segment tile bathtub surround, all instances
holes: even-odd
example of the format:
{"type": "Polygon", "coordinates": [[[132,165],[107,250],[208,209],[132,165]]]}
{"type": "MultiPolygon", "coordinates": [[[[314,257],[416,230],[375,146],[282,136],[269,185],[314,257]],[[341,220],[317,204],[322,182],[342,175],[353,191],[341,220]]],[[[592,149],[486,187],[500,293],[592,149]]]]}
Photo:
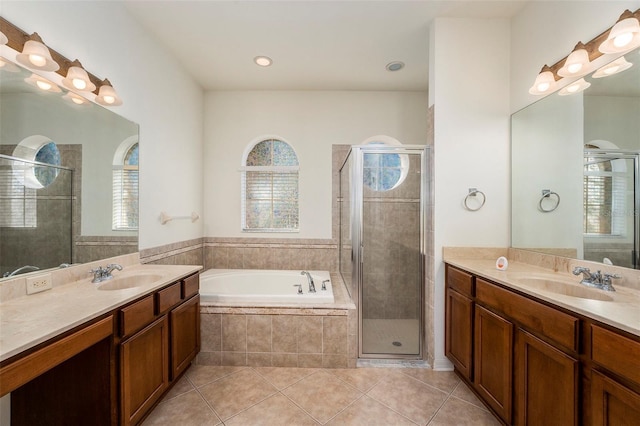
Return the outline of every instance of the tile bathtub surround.
{"type": "Polygon", "coordinates": [[[437,372],[427,369],[366,368],[352,369],[281,368],[275,367],[223,367],[193,365],[143,423],[147,426],[172,424],[189,425],[211,424],[240,425],[266,424],[325,425],[363,424],[406,425],[496,425],[500,424],[453,372],[437,372]]]}
{"type": "Polygon", "coordinates": [[[204,238],[196,238],[198,239],[187,240],[142,250],[140,252],[141,263],[164,264],[204,265],[204,238]]]}
{"type": "MultiPolygon", "coordinates": [[[[339,368],[354,367],[358,352],[353,350],[355,346],[357,334],[356,315],[348,313],[355,310],[251,308],[252,313],[217,313],[218,307],[203,307],[201,314],[201,351],[198,355],[196,363],[202,365],[279,367],[296,367],[307,368],[312,367],[339,368]]],[[[220,308],[220,312],[229,312],[229,308],[220,308]]]]}

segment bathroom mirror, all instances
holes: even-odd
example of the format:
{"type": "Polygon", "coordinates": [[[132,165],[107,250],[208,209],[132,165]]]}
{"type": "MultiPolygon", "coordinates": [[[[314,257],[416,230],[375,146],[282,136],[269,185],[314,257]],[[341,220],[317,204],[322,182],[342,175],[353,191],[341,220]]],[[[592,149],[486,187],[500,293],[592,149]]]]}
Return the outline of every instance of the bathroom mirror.
{"type": "Polygon", "coordinates": [[[38,76],[3,57],[0,65],[0,278],[17,270],[21,273],[81,263],[138,251],[138,125],[92,102],[79,103],[81,99],[54,84],[50,90],[44,90],[50,82],[39,83],[38,76]]]}
{"type": "Polygon", "coordinates": [[[640,179],[639,175],[640,147],[640,50],[636,49],[623,56],[631,66],[621,72],[598,78],[592,73],[583,79],[592,85],[582,92],[563,96],[556,92],[523,109],[512,115],[512,247],[640,269],[640,179]]]}

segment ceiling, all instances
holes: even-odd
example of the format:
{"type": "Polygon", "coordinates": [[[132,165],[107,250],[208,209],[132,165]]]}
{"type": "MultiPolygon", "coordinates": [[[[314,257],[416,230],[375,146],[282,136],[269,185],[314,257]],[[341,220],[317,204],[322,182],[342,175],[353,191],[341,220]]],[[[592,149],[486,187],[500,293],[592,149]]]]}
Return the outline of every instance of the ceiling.
{"type": "Polygon", "coordinates": [[[125,6],[134,17],[144,27],[181,62],[188,73],[206,90],[426,90],[428,83],[428,48],[429,27],[435,17],[511,17],[521,10],[528,1],[522,0],[505,1],[460,0],[384,1],[183,1],[125,0],[125,6]],[[255,66],[253,58],[262,54],[273,59],[273,64],[266,68],[255,66]],[[406,65],[404,69],[394,72],[386,71],[385,65],[393,61],[403,61],[406,65]]]}

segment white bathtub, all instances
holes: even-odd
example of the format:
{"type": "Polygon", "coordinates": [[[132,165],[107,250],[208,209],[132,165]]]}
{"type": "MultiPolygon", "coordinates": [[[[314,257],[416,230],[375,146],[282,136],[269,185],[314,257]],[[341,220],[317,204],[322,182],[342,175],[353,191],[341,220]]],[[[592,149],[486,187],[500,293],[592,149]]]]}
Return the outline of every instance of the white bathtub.
{"type": "Polygon", "coordinates": [[[210,269],[200,274],[200,296],[203,303],[239,304],[243,305],[252,304],[278,303],[299,304],[334,303],[333,288],[331,282],[326,283],[326,290],[322,290],[322,281],[331,279],[328,271],[309,271],[315,283],[316,293],[310,293],[307,276],[301,274],[300,270],[291,271],[287,270],[210,269]],[[298,294],[298,285],[302,285],[303,294],[298,294]]]}

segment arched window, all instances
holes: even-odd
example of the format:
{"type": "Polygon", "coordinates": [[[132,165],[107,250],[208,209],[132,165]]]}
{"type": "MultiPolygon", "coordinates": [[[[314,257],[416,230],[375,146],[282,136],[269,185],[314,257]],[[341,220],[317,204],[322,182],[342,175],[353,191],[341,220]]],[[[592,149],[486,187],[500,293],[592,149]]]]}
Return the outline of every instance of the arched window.
{"type": "Polygon", "coordinates": [[[112,230],[138,230],[139,172],[138,168],[139,160],[139,149],[137,137],[126,139],[118,148],[114,156],[113,167],[113,211],[112,230]]]}
{"type": "Polygon", "coordinates": [[[258,142],[250,145],[243,158],[242,177],[242,225],[243,231],[252,232],[295,232],[299,231],[298,180],[299,165],[297,156],[293,148],[287,143],[277,138],[261,138],[258,142]]]}
{"type": "MultiPolygon", "coordinates": [[[[365,185],[372,190],[380,192],[391,190],[400,186],[407,176],[409,168],[409,160],[407,154],[387,153],[366,153],[364,156],[363,180],[365,185]]],[[[401,143],[396,139],[383,135],[379,135],[370,138],[364,141],[361,145],[380,146],[401,146],[401,143]]]]}

